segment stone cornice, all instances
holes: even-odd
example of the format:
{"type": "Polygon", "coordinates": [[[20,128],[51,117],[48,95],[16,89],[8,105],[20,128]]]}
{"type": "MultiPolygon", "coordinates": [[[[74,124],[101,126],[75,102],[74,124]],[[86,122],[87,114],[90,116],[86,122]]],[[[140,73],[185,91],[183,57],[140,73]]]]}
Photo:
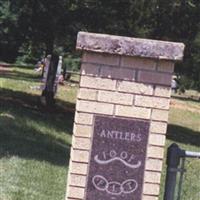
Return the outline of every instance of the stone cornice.
{"type": "Polygon", "coordinates": [[[78,35],[76,48],[78,49],[76,50],[104,53],[129,56],[134,56],[148,58],[156,59],[165,60],[179,61],[183,59],[183,54],[185,46],[183,43],[170,42],[155,40],[143,39],[126,37],[101,34],[83,32],[79,32],[78,35]]]}

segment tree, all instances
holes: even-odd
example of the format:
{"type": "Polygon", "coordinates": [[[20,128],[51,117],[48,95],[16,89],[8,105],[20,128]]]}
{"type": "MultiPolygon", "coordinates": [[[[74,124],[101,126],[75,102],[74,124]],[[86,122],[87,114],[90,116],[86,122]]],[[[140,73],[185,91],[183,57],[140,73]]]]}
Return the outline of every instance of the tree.
{"type": "Polygon", "coordinates": [[[0,39],[1,37],[0,44],[0,51],[1,59],[13,61],[16,57],[17,55],[17,51],[21,43],[22,39],[20,31],[18,29],[18,15],[11,7],[11,2],[8,0],[2,0],[0,3],[0,23],[1,27],[0,32],[0,39]]]}
{"type": "Polygon", "coordinates": [[[156,25],[153,34],[155,38],[160,39],[183,42],[186,46],[185,52],[184,59],[183,63],[177,65],[176,72],[181,75],[182,75],[184,79],[184,83],[186,88],[192,88],[200,90],[200,70],[199,66],[200,62],[199,63],[200,48],[199,50],[200,45],[199,41],[200,29],[200,2],[197,0],[175,0],[177,1],[171,0],[167,1],[163,0],[158,0],[158,5],[157,9],[155,13],[156,17],[156,25]]]}
{"type": "Polygon", "coordinates": [[[2,0],[0,4],[0,23],[2,28],[0,32],[1,39],[0,44],[0,50],[4,52],[0,54],[0,59],[9,60],[13,61],[15,57],[25,55],[25,61],[33,61],[45,52],[46,54],[50,54],[55,50],[62,52],[66,51],[74,54],[76,39],[78,31],[85,31],[137,37],[183,42],[186,46],[184,61],[179,68],[176,68],[176,72],[187,77],[188,81],[187,87],[199,88],[199,75],[200,71],[199,66],[200,10],[200,1],[198,0],[114,0],[30,0],[2,0]]]}

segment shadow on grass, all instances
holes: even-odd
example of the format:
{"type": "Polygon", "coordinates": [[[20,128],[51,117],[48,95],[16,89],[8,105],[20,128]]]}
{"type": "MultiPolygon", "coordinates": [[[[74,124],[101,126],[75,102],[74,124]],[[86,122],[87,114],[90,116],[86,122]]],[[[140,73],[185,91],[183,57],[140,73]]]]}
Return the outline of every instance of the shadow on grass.
{"type": "Polygon", "coordinates": [[[167,139],[173,140],[175,142],[179,142],[185,144],[194,145],[200,147],[200,132],[195,131],[191,129],[189,129],[185,127],[180,126],[172,124],[169,124],[168,126],[167,135],[167,139]]]}
{"type": "Polygon", "coordinates": [[[19,124],[14,123],[8,118],[4,117],[0,117],[0,125],[4,124],[4,128],[1,127],[0,140],[0,158],[5,156],[9,157],[12,156],[16,156],[29,159],[35,159],[41,161],[46,161],[56,165],[67,165],[69,157],[69,145],[63,142],[62,140],[56,139],[50,135],[45,135],[41,132],[37,130],[27,126],[22,128],[19,124]],[[8,128],[5,128],[5,124],[9,122],[8,128]]]}
{"type": "Polygon", "coordinates": [[[14,91],[6,89],[0,89],[0,157],[8,156],[17,156],[29,159],[36,159],[42,161],[46,161],[56,165],[65,165],[68,163],[69,155],[69,150],[70,146],[69,142],[63,138],[63,133],[66,134],[66,138],[70,138],[70,135],[72,132],[74,114],[73,109],[74,105],[63,101],[63,105],[56,106],[56,108],[51,113],[37,108],[37,104],[39,96],[35,95],[31,95],[23,92],[14,91]],[[70,108],[69,110],[65,108],[66,104],[70,108]]]}
{"type": "Polygon", "coordinates": [[[30,74],[22,72],[16,71],[3,71],[5,72],[0,72],[0,78],[3,77],[1,78],[5,78],[17,80],[27,81],[36,82],[41,82],[41,75],[39,74],[30,74]]]}

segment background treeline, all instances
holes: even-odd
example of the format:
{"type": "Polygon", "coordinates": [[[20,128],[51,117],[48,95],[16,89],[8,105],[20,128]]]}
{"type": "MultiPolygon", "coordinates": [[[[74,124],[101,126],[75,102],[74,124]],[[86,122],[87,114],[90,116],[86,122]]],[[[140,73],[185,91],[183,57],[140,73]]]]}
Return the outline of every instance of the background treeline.
{"type": "Polygon", "coordinates": [[[186,47],[184,62],[179,64],[176,68],[176,72],[181,75],[181,79],[179,80],[184,87],[196,89],[200,90],[200,0],[0,0],[0,60],[8,62],[17,62],[34,63],[43,56],[56,51],[66,57],[66,63],[73,67],[77,62],[76,58],[73,64],[73,57],[77,56],[75,52],[75,44],[78,30],[112,34],[135,37],[157,39],[181,42],[185,43],[186,47]]]}

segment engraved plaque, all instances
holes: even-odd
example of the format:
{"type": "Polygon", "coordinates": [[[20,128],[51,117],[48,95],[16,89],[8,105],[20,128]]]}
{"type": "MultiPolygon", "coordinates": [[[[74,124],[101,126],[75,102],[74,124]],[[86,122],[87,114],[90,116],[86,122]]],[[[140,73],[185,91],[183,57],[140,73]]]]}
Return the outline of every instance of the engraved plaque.
{"type": "Polygon", "coordinates": [[[89,170],[87,184],[86,195],[85,200],[141,200],[143,183],[145,162],[149,128],[150,122],[144,120],[116,118],[101,116],[96,116],[95,120],[92,147],[90,158],[89,170]]]}

